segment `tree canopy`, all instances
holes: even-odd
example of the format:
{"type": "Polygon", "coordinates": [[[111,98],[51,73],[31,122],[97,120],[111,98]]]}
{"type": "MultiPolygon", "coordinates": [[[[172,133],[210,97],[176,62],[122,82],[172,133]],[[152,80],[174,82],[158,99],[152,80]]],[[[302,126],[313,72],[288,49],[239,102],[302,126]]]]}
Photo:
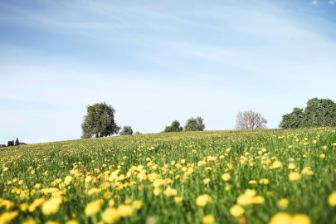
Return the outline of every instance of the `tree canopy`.
{"type": "Polygon", "coordinates": [[[133,135],[133,131],[131,127],[132,126],[124,126],[121,131],[120,134],[121,135],[133,135]]]}
{"type": "Polygon", "coordinates": [[[115,110],[112,106],[105,103],[97,103],[87,107],[87,113],[82,124],[82,138],[101,137],[112,135],[118,133],[119,129],[120,129],[115,122],[114,117],[115,110]]]}
{"type": "Polygon", "coordinates": [[[174,121],[168,126],[166,126],[163,132],[179,132],[183,131],[183,127],[181,127],[179,122],[176,120],[174,121]]]}
{"type": "Polygon", "coordinates": [[[336,125],[336,103],[329,99],[322,99],[315,98],[308,100],[306,107],[302,109],[300,108],[294,108],[292,112],[282,116],[282,120],[280,123],[280,128],[291,128],[314,127],[324,127],[328,126],[335,127],[336,125]]]}
{"type": "Polygon", "coordinates": [[[248,130],[261,129],[266,128],[267,120],[259,113],[251,110],[249,111],[239,112],[237,115],[236,125],[236,129],[243,130],[248,130]]]}
{"type": "Polygon", "coordinates": [[[186,131],[203,131],[205,128],[205,124],[204,126],[203,119],[200,117],[196,117],[198,118],[189,118],[186,123],[184,129],[186,131]]]}

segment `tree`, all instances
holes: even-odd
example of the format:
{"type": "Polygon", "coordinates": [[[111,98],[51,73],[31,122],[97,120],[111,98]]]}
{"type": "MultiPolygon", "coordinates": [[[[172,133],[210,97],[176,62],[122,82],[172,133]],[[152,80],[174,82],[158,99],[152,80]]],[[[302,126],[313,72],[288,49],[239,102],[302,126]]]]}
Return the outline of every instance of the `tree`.
{"type": "Polygon", "coordinates": [[[299,108],[294,108],[292,112],[288,114],[286,114],[282,116],[282,120],[280,123],[280,127],[283,128],[298,128],[302,127],[303,123],[304,113],[303,109],[299,108]]]}
{"type": "Polygon", "coordinates": [[[84,120],[82,124],[82,138],[102,137],[111,135],[116,134],[118,133],[120,128],[117,126],[114,120],[114,115],[115,111],[111,105],[107,105],[106,103],[97,103],[87,107],[87,114],[84,118],[84,120]]]}
{"type": "Polygon", "coordinates": [[[15,146],[20,145],[19,139],[17,137],[15,141],[15,146]]]}
{"type": "Polygon", "coordinates": [[[183,131],[183,127],[181,127],[179,122],[176,120],[174,121],[168,126],[166,126],[163,132],[179,132],[183,131]]]}
{"type": "Polygon", "coordinates": [[[189,118],[186,123],[184,129],[186,131],[203,131],[205,128],[205,124],[204,126],[203,119],[200,117],[196,117],[198,118],[189,118]]]}
{"type": "Polygon", "coordinates": [[[124,126],[121,131],[120,134],[121,135],[133,135],[133,131],[131,127],[132,126],[124,126]]]}
{"type": "Polygon", "coordinates": [[[336,126],[336,103],[329,99],[322,99],[315,98],[308,100],[306,107],[302,109],[300,108],[294,108],[292,112],[288,114],[283,115],[282,120],[279,126],[282,128],[291,128],[314,127],[323,127],[327,126],[334,127],[336,126]]]}
{"type": "Polygon", "coordinates": [[[250,130],[261,129],[266,128],[267,121],[261,114],[251,110],[249,111],[239,112],[237,115],[236,125],[236,129],[245,130],[250,130]]]}

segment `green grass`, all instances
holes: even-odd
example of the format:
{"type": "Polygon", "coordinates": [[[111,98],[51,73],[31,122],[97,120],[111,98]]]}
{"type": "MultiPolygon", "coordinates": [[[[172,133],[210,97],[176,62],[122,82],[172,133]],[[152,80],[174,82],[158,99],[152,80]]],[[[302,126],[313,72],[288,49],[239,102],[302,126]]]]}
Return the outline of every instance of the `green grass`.
{"type": "Polygon", "coordinates": [[[272,216],[280,211],[290,214],[305,214],[314,223],[336,223],[336,208],[328,204],[328,196],[336,190],[336,130],[327,128],[317,129],[251,131],[220,131],[177,133],[116,137],[58,142],[54,143],[29,145],[0,149],[0,215],[0,223],[10,211],[15,211],[12,222],[19,223],[30,218],[37,223],[44,223],[51,220],[61,223],[73,219],[81,223],[97,223],[102,221],[103,212],[109,207],[116,208],[116,216],[125,215],[116,222],[121,223],[200,223],[205,215],[212,215],[217,223],[268,223],[272,216]],[[264,199],[263,203],[242,205],[245,214],[235,218],[230,212],[231,207],[241,203],[236,199],[244,193],[246,189],[254,189],[257,195],[264,199]],[[96,203],[99,211],[90,217],[84,213],[88,202],[102,199],[102,203],[96,203]],[[206,193],[212,200],[203,207],[197,206],[195,198],[206,193]],[[51,214],[46,214],[47,206],[42,204],[52,197],[61,198],[59,204],[51,203],[51,214]],[[288,208],[280,208],[277,203],[282,198],[288,199],[288,208]],[[293,181],[288,180],[290,171],[299,174],[300,179],[293,181]],[[169,196],[163,192],[169,187],[176,190],[176,195],[169,196]],[[129,205],[132,215],[124,214],[121,205],[129,205]],[[306,167],[310,167],[314,174],[310,176],[301,172],[306,167]],[[224,173],[229,173],[232,179],[225,181],[221,178],[224,173]],[[282,166],[276,169],[272,168],[274,161],[280,161],[282,166]],[[33,208],[34,200],[43,198],[41,204],[33,208]],[[67,175],[73,177],[69,184],[63,183],[67,175]],[[269,184],[260,184],[259,179],[268,179],[269,184]],[[295,168],[291,170],[287,167],[289,163],[295,163],[295,168]],[[210,181],[207,185],[203,182],[208,177],[210,181]],[[142,206],[133,206],[141,201],[142,206]],[[55,193],[46,193],[49,189],[55,193]],[[180,203],[174,201],[183,198],[180,203]],[[325,158],[321,158],[321,154],[325,154],[325,158]]]}

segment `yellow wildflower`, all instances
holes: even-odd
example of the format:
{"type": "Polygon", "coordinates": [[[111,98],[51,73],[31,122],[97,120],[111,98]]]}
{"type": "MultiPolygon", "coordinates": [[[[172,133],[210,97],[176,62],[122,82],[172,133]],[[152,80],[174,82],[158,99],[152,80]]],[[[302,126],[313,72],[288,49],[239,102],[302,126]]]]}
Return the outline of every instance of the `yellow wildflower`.
{"type": "Polygon", "coordinates": [[[36,224],[36,222],[33,218],[29,218],[25,220],[21,223],[24,224],[36,224]]]}
{"type": "Polygon", "coordinates": [[[293,215],[291,220],[291,224],[310,224],[311,222],[308,216],[304,214],[297,214],[293,215]]]}
{"type": "Polygon", "coordinates": [[[170,187],[169,187],[163,192],[167,197],[176,196],[177,195],[177,191],[174,189],[170,187]]]}
{"type": "Polygon", "coordinates": [[[62,204],[62,199],[58,197],[54,198],[52,198],[44,202],[42,206],[42,212],[44,215],[48,215],[55,214],[59,209],[61,202],[62,204]]]}
{"type": "Polygon", "coordinates": [[[210,196],[206,194],[205,194],[198,196],[196,200],[196,205],[202,207],[203,207],[208,204],[212,200],[210,196]]]}
{"type": "Polygon", "coordinates": [[[288,199],[284,198],[283,198],[279,200],[277,204],[279,208],[284,209],[288,207],[288,202],[289,204],[288,199]]]}
{"type": "Polygon", "coordinates": [[[333,207],[336,207],[336,191],[334,192],[333,192],[329,195],[328,200],[329,205],[333,207]]]}
{"type": "Polygon", "coordinates": [[[18,211],[9,211],[11,212],[6,212],[1,214],[0,217],[0,223],[3,224],[9,223],[13,220],[15,219],[18,214],[18,211]]]}
{"type": "Polygon", "coordinates": [[[229,181],[231,178],[231,177],[230,173],[225,173],[222,175],[222,179],[225,181],[229,181]]]}
{"type": "Polygon", "coordinates": [[[244,208],[239,205],[234,205],[234,206],[230,208],[230,214],[233,216],[237,218],[243,215],[244,213],[244,208]]]}
{"type": "Polygon", "coordinates": [[[102,217],[102,219],[104,222],[109,224],[117,222],[120,218],[120,216],[117,210],[118,209],[112,208],[108,208],[103,212],[102,217]]]}
{"type": "Polygon", "coordinates": [[[86,205],[85,210],[85,214],[88,216],[92,216],[96,214],[100,209],[103,203],[103,200],[101,199],[97,200],[91,202],[86,205]]]}
{"type": "Polygon", "coordinates": [[[283,212],[279,212],[281,213],[278,213],[272,216],[271,221],[270,219],[269,224],[291,224],[291,221],[292,217],[288,214],[283,212]]]}
{"type": "Polygon", "coordinates": [[[202,222],[205,224],[213,224],[215,221],[215,217],[214,219],[213,215],[206,215],[202,218],[202,222]]]}
{"type": "Polygon", "coordinates": [[[67,223],[64,224],[79,224],[79,223],[76,219],[72,219],[65,222],[67,223]]]}
{"type": "Polygon", "coordinates": [[[66,176],[64,182],[64,183],[66,186],[70,184],[72,182],[73,178],[70,176],[66,176]]]}
{"type": "Polygon", "coordinates": [[[133,207],[129,205],[120,205],[117,209],[118,214],[122,217],[128,217],[132,215],[134,211],[133,207]]]}
{"type": "Polygon", "coordinates": [[[298,181],[300,178],[300,174],[296,172],[291,172],[289,175],[289,180],[292,181],[298,181]]]}

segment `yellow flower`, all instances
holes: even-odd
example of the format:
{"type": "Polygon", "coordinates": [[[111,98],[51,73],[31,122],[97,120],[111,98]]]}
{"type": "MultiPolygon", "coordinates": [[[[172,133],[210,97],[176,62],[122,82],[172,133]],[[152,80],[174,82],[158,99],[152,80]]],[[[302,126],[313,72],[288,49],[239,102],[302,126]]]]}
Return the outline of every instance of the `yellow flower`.
{"type": "Polygon", "coordinates": [[[239,205],[234,205],[234,206],[230,208],[230,211],[231,215],[237,218],[242,216],[244,213],[244,208],[239,205]]]}
{"type": "Polygon", "coordinates": [[[269,180],[265,178],[263,178],[259,180],[259,183],[263,185],[267,185],[269,182],[269,180]]]}
{"type": "Polygon", "coordinates": [[[308,216],[304,214],[295,214],[292,216],[286,213],[282,212],[281,212],[274,215],[273,216],[270,221],[269,224],[310,224],[311,222],[308,216]]]}
{"type": "Polygon", "coordinates": [[[296,168],[296,167],[295,163],[292,162],[288,164],[288,169],[292,170],[296,168]]]}
{"type": "Polygon", "coordinates": [[[29,207],[29,209],[28,207],[29,212],[33,212],[37,209],[36,208],[40,206],[44,203],[45,199],[43,198],[37,198],[39,199],[35,199],[29,207]]]}
{"type": "Polygon", "coordinates": [[[215,217],[214,219],[213,215],[207,215],[202,218],[202,222],[205,224],[213,224],[215,221],[215,217]]]}
{"type": "Polygon", "coordinates": [[[102,216],[102,220],[106,223],[110,224],[116,222],[120,219],[120,216],[117,210],[118,209],[112,208],[108,208],[103,212],[102,216]]]}
{"type": "Polygon", "coordinates": [[[59,222],[50,220],[46,222],[44,223],[46,224],[59,224],[57,223],[59,222]]]}
{"type": "Polygon", "coordinates": [[[278,213],[272,216],[271,221],[270,219],[269,224],[291,224],[291,221],[292,217],[288,214],[283,212],[279,212],[281,213],[278,213]]]}
{"type": "Polygon", "coordinates": [[[174,200],[176,204],[180,204],[182,202],[183,198],[181,197],[177,197],[179,196],[175,197],[174,196],[174,200]]]}
{"type": "Polygon", "coordinates": [[[202,207],[203,207],[210,202],[212,201],[210,200],[212,200],[210,196],[206,194],[205,194],[198,196],[196,200],[196,205],[202,207]]]}
{"type": "Polygon", "coordinates": [[[161,193],[161,189],[157,187],[153,189],[155,190],[153,192],[155,196],[157,196],[161,193]]]}
{"type": "Polygon", "coordinates": [[[203,180],[204,185],[205,184],[209,184],[210,182],[210,178],[206,178],[204,179],[203,180]]]}
{"type": "Polygon", "coordinates": [[[3,224],[9,223],[14,219],[15,219],[18,214],[18,212],[16,211],[9,211],[11,212],[6,212],[1,214],[0,217],[0,223],[3,224]]]}
{"type": "Polygon", "coordinates": [[[45,215],[49,215],[54,214],[58,211],[61,204],[62,203],[62,199],[58,197],[54,198],[52,198],[44,202],[42,206],[42,213],[45,215]]]}
{"type": "Polygon", "coordinates": [[[321,155],[320,153],[320,158],[323,159],[327,156],[323,153],[321,155]]]}
{"type": "Polygon", "coordinates": [[[129,205],[120,205],[117,209],[118,214],[122,217],[128,217],[132,215],[134,211],[133,207],[129,205]]]}
{"type": "Polygon", "coordinates": [[[298,181],[300,178],[300,174],[296,172],[291,172],[289,175],[289,180],[292,181],[298,181]]]}
{"type": "Polygon", "coordinates": [[[311,222],[308,216],[304,214],[297,214],[293,215],[291,220],[291,224],[310,224],[311,222]]]}
{"type": "Polygon", "coordinates": [[[177,195],[177,191],[174,189],[169,187],[163,192],[167,197],[176,196],[177,195]]]}
{"type": "Polygon", "coordinates": [[[274,161],[272,165],[273,170],[274,169],[277,169],[282,167],[282,163],[281,162],[277,160],[278,161],[274,161]]]}
{"type": "Polygon", "coordinates": [[[253,203],[251,204],[258,205],[265,203],[264,202],[264,198],[261,196],[256,196],[254,197],[253,197],[251,202],[253,203]]]}
{"type": "Polygon", "coordinates": [[[257,184],[257,181],[255,180],[251,180],[248,182],[250,185],[254,185],[257,184]]]}
{"type": "Polygon", "coordinates": [[[288,202],[289,204],[288,199],[284,198],[283,198],[279,200],[277,204],[279,208],[284,209],[288,207],[288,202]]]}
{"type": "Polygon", "coordinates": [[[73,178],[70,176],[66,176],[64,182],[64,183],[66,186],[70,184],[72,182],[73,178]]]}
{"type": "Polygon", "coordinates": [[[230,173],[225,173],[222,175],[222,179],[225,181],[229,181],[231,178],[231,177],[230,173]]]}
{"type": "Polygon", "coordinates": [[[92,216],[96,214],[100,209],[103,203],[103,200],[101,199],[97,200],[91,202],[86,205],[85,210],[85,214],[88,216],[92,216]]]}
{"type": "Polygon", "coordinates": [[[302,171],[302,175],[303,174],[310,176],[314,175],[314,173],[311,169],[310,167],[304,167],[302,171]]]}
{"type": "Polygon", "coordinates": [[[328,200],[329,205],[333,207],[336,207],[336,191],[334,192],[333,192],[329,195],[328,200]]]}
{"type": "Polygon", "coordinates": [[[36,224],[36,221],[34,220],[35,219],[29,218],[25,220],[21,223],[24,224],[36,224]]]}
{"type": "Polygon", "coordinates": [[[138,210],[141,209],[142,206],[142,202],[140,200],[136,200],[132,202],[132,206],[136,209],[138,210]]]}
{"type": "Polygon", "coordinates": [[[64,224],[79,224],[79,222],[77,220],[73,219],[66,221],[66,223],[64,224]]]}

